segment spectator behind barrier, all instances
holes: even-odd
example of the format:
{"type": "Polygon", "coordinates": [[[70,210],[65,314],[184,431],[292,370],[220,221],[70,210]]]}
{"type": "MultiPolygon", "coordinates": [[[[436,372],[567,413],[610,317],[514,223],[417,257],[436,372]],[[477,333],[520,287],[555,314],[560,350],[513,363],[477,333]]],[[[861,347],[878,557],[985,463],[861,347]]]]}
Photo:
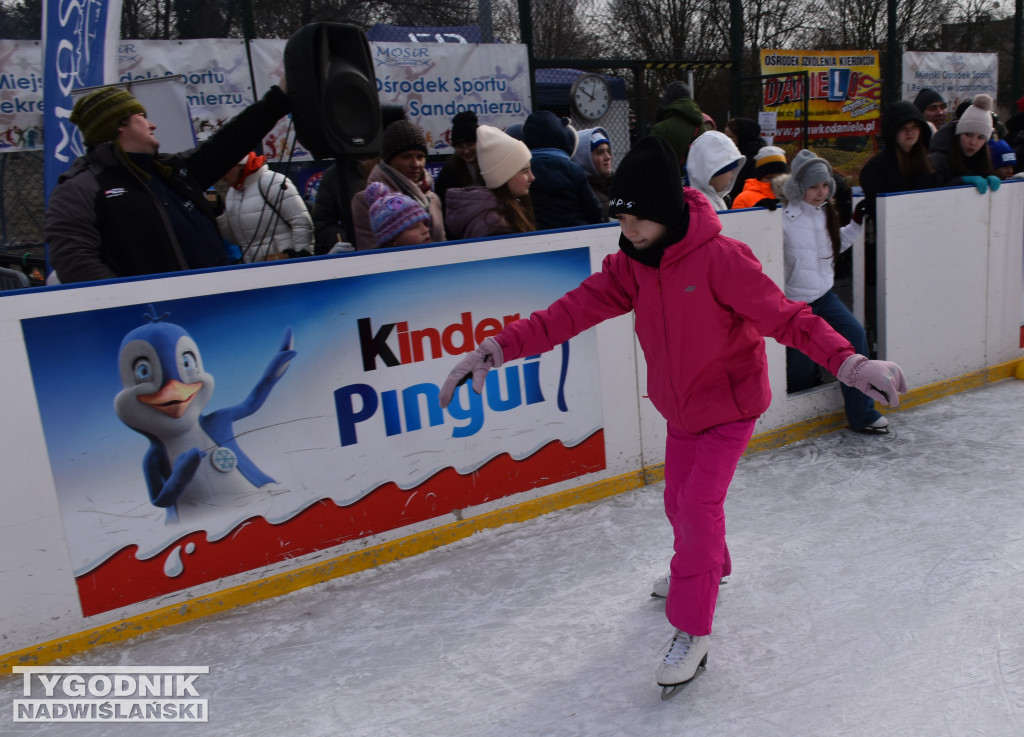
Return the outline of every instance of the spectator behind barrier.
{"type": "Polygon", "coordinates": [[[448,189],[458,187],[483,186],[483,180],[480,174],[476,151],[476,132],[479,124],[476,114],[471,111],[462,111],[453,116],[450,137],[456,152],[449,157],[435,179],[434,190],[440,198],[443,210],[446,206],[445,197],[448,189]]]}
{"type": "Polygon", "coordinates": [[[686,171],[690,186],[700,191],[709,201],[717,212],[729,209],[727,198],[732,189],[734,179],[746,160],[729,137],[717,131],[708,131],[699,136],[691,147],[686,166],[686,171]]]}
{"type": "MultiPolygon", "coordinates": [[[[862,233],[860,213],[849,224],[840,229],[838,212],[831,200],[837,190],[830,163],[808,150],[801,150],[791,163],[791,173],[781,187],[783,197],[782,220],[786,298],[808,303],[813,313],[823,319],[837,332],[849,341],[858,354],[868,355],[868,342],[864,328],[833,291],[835,264],[840,252],[852,246],[862,233]]],[[[873,434],[887,433],[889,422],[874,407],[874,400],[855,387],[841,385],[848,425],[855,431],[873,434]]],[[[787,391],[794,392],[819,384],[815,362],[796,348],[787,348],[787,391]]]]}
{"type": "Polygon", "coordinates": [[[990,140],[988,143],[989,150],[992,161],[993,173],[998,179],[1006,179],[1012,177],[1014,174],[1017,162],[1016,154],[1009,144],[1004,140],[990,140]]]}
{"type": "Polygon", "coordinates": [[[993,134],[993,127],[991,111],[992,99],[987,93],[974,96],[972,103],[956,121],[952,121],[943,126],[932,139],[929,159],[937,174],[939,186],[953,186],[972,183],[983,195],[990,187],[994,192],[999,186],[999,179],[993,175],[990,155],[986,144],[993,134]]]}
{"type": "Polygon", "coordinates": [[[204,192],[260,142],[290,109],[282,87],[272,86],[262,99],[249,106],[196,148],[176,154],[160,154],[155,124],[148,119],[145,109],[133,95],[117,87],[102,87],[77,99],[70,119],[80,130],[87,149],[60,178],[51,196],[44,221],[44,237],[49,247],[49,257],[58,279],[65,283],[188,270],[226,265],[230,261],[215,221],[216,215],[204,192]]]}
{"type": "MultiPolygon", "coordinates": [[[[367,177],[379,160],[380,156],[364,157],[348,155],[340,157],[325,170],[320,181],[312,214],[315,233],[317,255],[354,250],[351,205],[354,193],[365,190],[367,177]]],[[[385,130],[390,123],[405,119],[405,110],[401,105],[385,104],[381,106],[381,129],[385,130]]]]}
{"type": "MultiPolygon", "coordinates": [[[[1006,120],[1007,137],[1007,141],[1014,150],[1016,157],[1015,173],[1020,173],[1024,167],[1024,111],[1019,110],[1006,120]]],[[[1018,101],[1019,108],[1022,101],[1018,101]]]]}
{"type": "Polygon", "coordinates": [[[932,130],[926,119],[914,104],[904,101],[888,105],[881,115],[881,128],[884,148],[867,161],[860,174],[860,183],[865,195],[865,205],[868,215],[874,218],[877,195],[884,193],[916,191],[943,186],[929,158],[929,150],[932,139],[932,130]]]}
{"type": "Polygon", "coordinates": [[[217,219],[222,235],[240,247],[243,261],[248,263],[289,257],[313,255],[312,221],[305,203],[295,185],[284,175],[270,170],[264,157],[251,152],[222,178],[229,187],[224,200],[225,212],[217,219]]]}
{"type": "Polygon", "coordinates": [[[941,93],[934,89],[926,88],[921,90],[915,98],[913,104],[923,117],[931,132],[935,132],[947,122],[947,113],[948,103],[941,93]]]}
{"type": "MultiPolygon", "coordinates": [[[[432,190],[433,179],[426,169],[427,143],[423,130],[405,119],[393,122],[385,129],[382,139],[381,161],[374,166],[368,177],[368,183],[381,182],[391,190],[405,195],[417,201],[430,215],[431,240],[436,243],[446,240],[441,203],[440,199],[432,190]]],[[[376,247],[366,201],[363,192],[359,192],[353,198],[351,203],[355,244],[357,250],[370,250],[376,247]]]]}
{"type": "Polygon", "coordinates": [[[696,138],[710,128],[704,120],[702,112],[692,97],[690,87],[681,81],[674,81],[667,86],[662,96],[662,106],[656,114],[656,121],[650,130],[650,134],[666,139],[679,158],[680,167],[684,172],[690,147],[696,138]]]}
{"type": "Polygon", "coordinates": [[[579,131],[577,148],[572,159],[583,168],[592,191],[600,204],[603,219],[608,220],[609,193],[613,176],[613,159],[610,140],[606,131],[602,128],[592,128],[579,131]]]}
{"type": "Polygon", "coordinates": [[[363,176],[358,172],[359,162],[353,157],[347,157],[333,163],[324,170],[317,191],[312,213],[315,236],[315,254],[321,255],[333,252],[355,250],[347,231],[351,214],[350,198],[344,198],[347,191],[361,191],[364,187],[363,176]],[[347,186],[341,181],[342,176],[346,178],[347,186]]]}
{"type": "Polygon", "coordinates": [[[754,157],[754,176],[745,182],[743,190],[735,198],[732,204],[732,209],[755,207],[765,207],[771,210],[775,210],[779,200],[779,195],[775,190],[774,183],[780,177],[788,173],[788,167],[785,151],[779,147],[771,146],[765,146],[760,149],[754,157]]]}
{"type": "Polygon", "coordinates": [[[479,126],[477,130],[477,157],[486,187],[451,188],[448,193],[446,222],[450,237],[457,239],[479,238],[502,234],[530,232],[537,229],[529,190],[535,178],[531,170],[531,152],[525,144],[491,126],[479,126]]]}
{"type": "Polygon", "coordinates": [[[431,242],[430,227],[430,217],[426,210],[414,199],[402,194],[392,192],[382,182],[372,182],[362,193],[366,202],[375,242],[378,248],[415,245],[419,245],[431,242]]]}
{"type": "Polygon", "coordinates": [[[729,119],[726,124],[723,132],[732,140],[738,149],[746,158],[746,162],[739,171],[730,193],[733,203],[743,189],[747,180],[755,176],[755,158],[759,151],[767,145],[765,141],[761,136],[761,129],[759,123],[752,119],[741,117],[729,119]]]}
{"type": "Polygon", "coordinates": [[[577,133],[566,118],[560,118],[550,111],[540,111],[529,114],[523,126],[523,140],[532,152],[532,169],[536,179],[530,189],[538,230],[571,227],[600,223],[603,219],[600,206],[588,183],[585,171],[571,159],[578,144],[577,133]]]}

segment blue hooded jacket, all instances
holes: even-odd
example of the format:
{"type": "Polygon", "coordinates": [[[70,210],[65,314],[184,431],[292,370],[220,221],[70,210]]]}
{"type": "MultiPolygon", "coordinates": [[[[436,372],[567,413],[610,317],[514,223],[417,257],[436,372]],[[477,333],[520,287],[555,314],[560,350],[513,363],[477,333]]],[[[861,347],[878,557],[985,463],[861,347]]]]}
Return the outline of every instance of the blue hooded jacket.
{"type": "Polygon", "coordinates": [[[536,179],[531,186],[530,193],[538,229],[565,228],[604,222],[600,206],[589,185],[586,173],[580,165],[570,159],[577,145],[577,135],[566,119],[560,118],[550,111],[537,111],[528,116],[523,127],[523,140],[532,152],[531,166],[536,179]]]}

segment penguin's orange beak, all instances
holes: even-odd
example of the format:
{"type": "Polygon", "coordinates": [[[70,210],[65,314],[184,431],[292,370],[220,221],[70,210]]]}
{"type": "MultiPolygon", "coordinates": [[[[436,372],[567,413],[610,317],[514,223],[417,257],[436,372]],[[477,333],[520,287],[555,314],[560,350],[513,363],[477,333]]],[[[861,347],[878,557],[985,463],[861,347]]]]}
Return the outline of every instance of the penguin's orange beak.
{"type": "Polygon", "coordinates": [[[193,384],[185,384],[176,380],[171,380],[164,384],[158,392],[138,396],[138,400],[175,419],[179,418],[186,412],[194,397],[202,386],[201,382],[193,384]]]}

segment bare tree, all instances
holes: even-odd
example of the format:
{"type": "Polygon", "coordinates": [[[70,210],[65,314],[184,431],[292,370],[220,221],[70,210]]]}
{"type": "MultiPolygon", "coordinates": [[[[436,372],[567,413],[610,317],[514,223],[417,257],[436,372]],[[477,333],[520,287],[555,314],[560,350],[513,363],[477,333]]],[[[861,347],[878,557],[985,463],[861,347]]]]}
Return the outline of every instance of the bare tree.
{"type": "Polygon", "coordinates": [[[0,3],[0,38],[30,40],[41,38],[41,21],[42,17],[41,0],[18,0],[14,2],[6,2],[0,3]]]}
{"type": "MultiPolygon", "coordinates": [[[[608,53],[607,39],[610,35],[598,0],[530,0],[531,22],[533,33],[533,52],[536,59],[562,58],[589,59],[600,58],[608,53]]],[[[498,0],[493,7],[493,23],[496,37],[508,42],[521,42],[519,6],[517,0],[498,0]]]]}
{"type": "Polygon", "coordinates": [[[261,38],[287,38],[304,25],[314,22],[344,22],[367,28],[377,23],[401,25],[465,25],[477,22],[478,14],[474,0],[300,0],[290,3],[273,0],[123,0],[122,38],[165,38],[240,37],[244,34],[243,12],[251,11],[254,36],[261,38]]]}
{"type": "Polygon", "coordinates": [[[648,58],[683,59],[709,56],[713,49],[715,58],[722,56],[721,49],[728,49],[728,38],[712,38],[715,34],[706,33],[707,3],[703,0],[611,0],[608,7],[610,20],[609,27],[613,29],[615,44],[623,54],[648,58]]]}
{"type": "MultiPolygon", "coordinates": [[[[900,0],[898,8],[896,34],[898,49],[959,51],[982,50],[965,48],[977,35],[967,31],[954,49],[943,43],[943,27],[951,24],[980,27],[1001,16],[1006,18],[1007,10],[998,0],[900,0]]],[[[888,0],[847,0],[846,2],[827,4],[815,18],[815,23],[799,41],[804,48],[873,49],[886,49],[888,38],[888,0]]]]}
{"type": "Polygon", "coordinates": [[[176,19],[177,37],[185,39],[204,38],[214,38],[223,36],[227,31],[223,9],[220,4],[206,0],[174,0],[174,11],[176,19]]]}
{"type": "Polygon", "coordinates": [[[121,37],[128,39],[169,39],[175,37],[172,31],[174,27],[173,20],[174,15],[170,0],[122,0],[121,37]]]}
{"type": "Polygon", "coordinates": [[[789,48],[804,26],[807,15],[807,0],[743,0],[744,24],[744,47],[754,51],[755,59],[760,48],[789,48]]]}
{"type": "Polygon", "coordinates": [[[523,43],[521,32],[520,17],[517,0],[493,0],[492,5],[492,22],[495,40],[507,43],[523,43]]]}

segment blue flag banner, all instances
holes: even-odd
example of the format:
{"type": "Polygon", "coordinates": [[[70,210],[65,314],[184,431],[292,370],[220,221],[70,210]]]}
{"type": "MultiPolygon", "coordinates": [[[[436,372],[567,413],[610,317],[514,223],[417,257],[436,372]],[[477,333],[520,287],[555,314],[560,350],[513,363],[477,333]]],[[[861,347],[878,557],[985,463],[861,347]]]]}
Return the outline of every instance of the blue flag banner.
{"type": "Polygon", "coordinates": [[[44,136],[45,147],[44,182],[47,199],[59,176],[84,149],[79,133],[70,120],[72,106],[71,90],[104,84],[116,79],[116,58],[122,4],[121,0],[43,0],[44,136]]]}

